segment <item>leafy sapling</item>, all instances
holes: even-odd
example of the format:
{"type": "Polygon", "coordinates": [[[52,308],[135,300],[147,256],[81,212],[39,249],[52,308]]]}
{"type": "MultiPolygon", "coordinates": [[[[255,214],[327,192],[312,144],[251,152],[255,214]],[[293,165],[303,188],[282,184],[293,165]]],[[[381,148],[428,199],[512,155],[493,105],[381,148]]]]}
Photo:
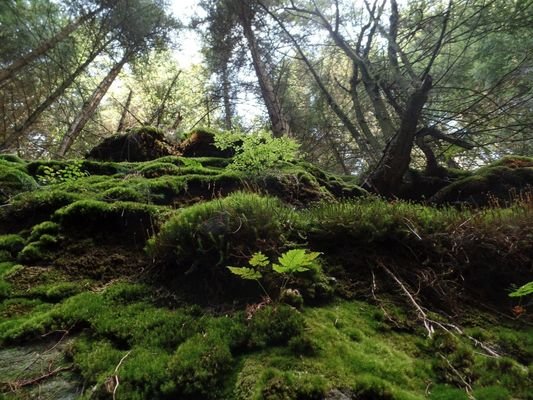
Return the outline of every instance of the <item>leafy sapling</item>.
{"type": "Polygon", "coordinates": [[[317,261],[318,256],[322,253],[316,252],[308,252],[304,249],[293,249],[284,253],[278,258],[277,263],[271,263],[269,259],[261,252],[254,253],[248,263],[250,267],[235,267],[231,266],[227,267],[232,273],[238,276],[242,279],[256,281],[268,299],[272,301],[272,298],[262,284],[260,280],[263,276],[261,269],[267,270],[267,266],[271,265],[271,270],[283,276],[283,280],[279,290],[280,296],[287,290],[287,285],[291,279],[295,274],[305,272],[311,270],[318,271],[320,267],[317,261]]]}

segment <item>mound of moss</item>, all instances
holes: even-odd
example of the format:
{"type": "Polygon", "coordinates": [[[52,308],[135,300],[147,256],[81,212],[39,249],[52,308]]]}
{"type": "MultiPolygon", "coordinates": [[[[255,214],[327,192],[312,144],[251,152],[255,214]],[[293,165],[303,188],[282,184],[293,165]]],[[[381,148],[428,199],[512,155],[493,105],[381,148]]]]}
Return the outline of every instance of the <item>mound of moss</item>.
{"type": "Polygon", "coordinates": [[[229,158],[236,154],[234,150],[230,148],[222,150],[215,146],[215,136],[216,132],[204,129],[196,129],[190,133],[187,139],[180,143],[179,150],[182,156],[187,157],[212,157],[229,158]]]}
{"type": "Polygon", "coordinates": [[[37,182],[28,174],[26,163],[19,159],[18,157],[9,155],[0,155],[0,204],[4,204],[9,201],[10,201],[13,196],[19,193],[33,190],[37,188],[38,186],[37,182]]]}
{"type": "Polygon", "coordinates": [[[505,205],[517,200],[524,196],[530,195],[533,190],[533,158],[523,157],[507,157],[495,163],[479,169],[470,176],[456,181],[440,190],[428,200],[434,204],[465,204],[477,207],[481,207],[493,204],[500,204],[505,205]]]}
{"type": "Polygon", "coordinates": [[[124,134],[115,135],[105,139],[104,141],[95,147],[87,154],[87,158],[102,161],[130,161],[135,162],[152,160],[161,157],[176,154],[175,146],[166,139],[162,131],[152,127],[144,126],[146,127],[135,128],[124,134]]]}

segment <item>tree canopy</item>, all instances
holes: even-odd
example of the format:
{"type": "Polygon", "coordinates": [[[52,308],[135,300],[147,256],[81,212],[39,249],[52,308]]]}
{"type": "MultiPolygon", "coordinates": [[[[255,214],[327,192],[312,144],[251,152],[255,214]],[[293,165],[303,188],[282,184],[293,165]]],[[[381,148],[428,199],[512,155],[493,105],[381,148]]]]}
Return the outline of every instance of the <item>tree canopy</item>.
{"type": "Polygon", "coordinates": [[[139,125],[151,124],[164,129],[176,139],[195,126],[248,131],[269,129],[275,137],[290,136],[298,141],[305,156],[331,170],[362,175],[369,190],[393,196],[409,167],[424,168],[429,175],[442,175],[444,167],[472,168],[508,154],[531,155],[532,149],[533,66],[532,45],[533,5],[527,0],[398,1],[394,0],[335,1],[301,0],[198,0],[195,17],[190,22],[170,13],[170,4],[162,0],[122,0],[114,2],[95,0],[60,1],[44,0],[9,0],[0,5],[1,40],[0,71],[0,149],[32,158],[81,155],[103,137],[139,125]],[[175,55],[187,30],[195,32],[201,41],[203,61],[193,66],[175,55]]]}

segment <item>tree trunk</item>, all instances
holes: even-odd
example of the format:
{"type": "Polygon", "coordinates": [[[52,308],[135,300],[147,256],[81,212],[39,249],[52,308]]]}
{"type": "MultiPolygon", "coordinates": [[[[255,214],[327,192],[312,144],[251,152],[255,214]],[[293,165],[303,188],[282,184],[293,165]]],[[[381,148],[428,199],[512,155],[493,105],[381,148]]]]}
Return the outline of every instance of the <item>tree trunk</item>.
{"type": "Polygon", "coordinates": [[[175,86],[181,73],[179,70],[172,80],[167,89],[160,103],[154,112],[152,116],[148,122],[148,125],[153,125],[155,121],[155,126],[158,127],[160,126],[162,117],[166,107],[166,104],[171,95],[172,90],[175,86]]]}
{"type": "Polygon", "coordinates": [[[222,69],[222,91],[224,110],[224,128],[227,130],[232,130],[233,110],[231,103],[231,86],[229,78],[229,74],[227,64],[225,64],[222,69]]]}
{"type": "Polygon", "coordinates": [[[102,7],[80,17],[60,30],[58,33],[51,38],[43,42],[37,47],[14,61],[8,66],[0,71],[0,83],[1,83],[9,79],[23,68],[44,54],[57,45],[57,44],[65,39],[80,26],[85,22],[93,18],[96,14],[102,10],[102,7]]]}
{"type": "Polygon", "coordinates": [[[109,72],[107,76],[102,80],[88,100],[84,104],[79,114],[69,128],[62,140],[60,146],[58,153],[60,156],[64,156],[77,138],[88,121],[94,113],[100,102],[112,84],[127,61],[131,54],[127,51],[121,61],[116,64],[109,72]]]}
{"type": "Polygon", "coordinates": [[[34,124],[44,111],[48,109],[72,84],[75,80],[99,54],[100,54],[104,47],[100,47],[99,49],[90,54],[83,64],[82,64],[59,86],[34,110],[28,117],[21,126],[15,128],[15,129],[0,145],[0,150],[4,150],[8,149],[16,143],[18,139],[24,135],[30,127],[34,124]]]}
{"type": "Polygon", "coordinates": [[[283,112],[279,98],[274,88],[274,85],[265,65],[261,58],[261,51],[259,47],[254,33],[252,27],[250,18],[242,13],[239,16],[239,21],[243,29],[244,35],[247,41],[251,55],[254,68],[260,85],[261,93],[267,109],[272,126],[272,130],[275,137],[290,136],[291,133],[288,121],[283,112]]]}
{"type": "Polygon", "coordinates": [[[133,93],[134,92],[130,89],[126,102],[123,108],[117,129],[117,133],[122,133],[125,129],[125,123],[127,114],[128,114],[131,101],[133,93]]]}
{"type": "Polygon", "coordinates": [[[414,91],[409,98],[406,109],[401,119],[401,124],[399,130],[389,143],[379,164],[365,183],[365,187],[372,191],[387,197],[391,197],[397,193],[402,182],[402,179],[409,166],[411,151],[414,144],[418,124],[423,107],[427,100],[429,92],[432,86],[432,80],[430,75],[427,75],[425,79],[417,90],[414,91]]]}

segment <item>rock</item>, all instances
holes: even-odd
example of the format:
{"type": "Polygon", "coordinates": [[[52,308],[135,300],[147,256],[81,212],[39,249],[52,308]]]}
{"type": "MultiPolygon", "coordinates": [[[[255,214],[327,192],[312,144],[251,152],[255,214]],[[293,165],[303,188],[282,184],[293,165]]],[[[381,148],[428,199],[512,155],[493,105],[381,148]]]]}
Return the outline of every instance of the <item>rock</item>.
{"type": "Polygon", "coordinates": [[[178,154],[176,146],[167,141],[162,132],[156,128],[144,126],[139,128],[132,129],[125,134],[118,134],[107,138],[102,142],[96,146],[88,153],[87,158],[100,161],[111,161],[118,162],[125,161],[136,162],[153,160],[165,156],[174,155],[178,154]]]}
{"type": "Polygon", "coordinates": [[[438,205],[447,204],[466,204],[478,207],[482,207],[493,204],[503,205],[507,205],[529,193],[533,192],[533,158],[521,157],[507,157],[499,161],[488,166],[478,169],[472,176],[461,179],[443,188],[430,198],[430,202],[438,205]]]}
{"type": "Polygon", "coordinates": [[[182,156],[187,157],[218,157],[229,158],[234,156],[235,152],[232,148],[221,150],[215,146],[214,133],[206,130],[198,129],[192,132],[190,136],[179,145],[179,150],[182,156]]]}

